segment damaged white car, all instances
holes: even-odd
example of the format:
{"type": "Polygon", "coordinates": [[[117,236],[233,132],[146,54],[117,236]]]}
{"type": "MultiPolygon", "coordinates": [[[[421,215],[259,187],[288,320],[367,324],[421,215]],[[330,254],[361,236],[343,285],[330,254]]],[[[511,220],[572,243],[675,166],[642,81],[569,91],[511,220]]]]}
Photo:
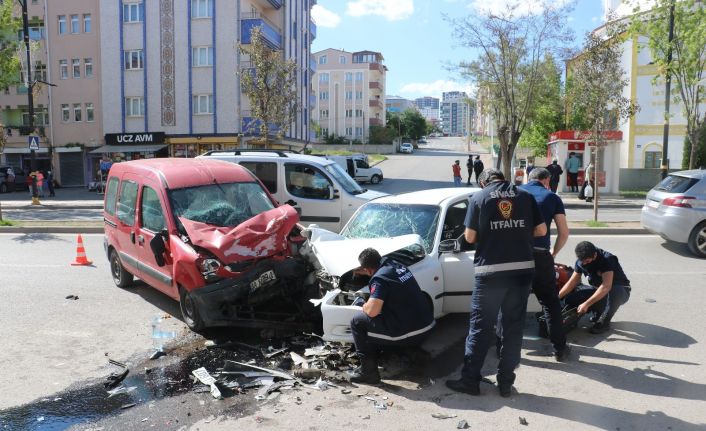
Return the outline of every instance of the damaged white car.
{"type": "MultiPolygon", "coordinates": [[[[357,211],[339,234],[310,225],[304,233],[309,238],[301,252],[319,268],[315,273],[320,289],[326,292],[320,302],[323,324],[323,338],[328,341],[351,342],[350,320],[360,307],[351,305],[355,299],[355,292],[367,285],[369,279],[352,273],[359,265],[357,259],[360,252],[367,247],[373,247],[383,255],[388,255],[408,266],[433,307],[435,319],[447,314],[470,311],[471,296],[474,286],[474,247],[459,239],[465,230],[464,221],[468,206],[468,197],[481,189],[471,188],[449,188],[427,190],[384,197],[365,204],[357,211]]],[[[541,308],[532,294],[528,310],[537,311],[541,308]]]]}

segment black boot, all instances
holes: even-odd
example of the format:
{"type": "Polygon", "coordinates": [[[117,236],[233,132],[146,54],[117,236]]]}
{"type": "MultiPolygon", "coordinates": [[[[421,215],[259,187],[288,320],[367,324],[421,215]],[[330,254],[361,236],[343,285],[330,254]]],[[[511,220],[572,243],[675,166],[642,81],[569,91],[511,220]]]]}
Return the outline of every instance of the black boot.
{"type": "Polygon", "coordinates": [[[380,383],[380,377],[378,369],[377,358],[373,355],[364,355],[358,354],[361,362],[361,366],[357,368],[350,373],[350,380],[352,383],[375,384],[380,383]]]}

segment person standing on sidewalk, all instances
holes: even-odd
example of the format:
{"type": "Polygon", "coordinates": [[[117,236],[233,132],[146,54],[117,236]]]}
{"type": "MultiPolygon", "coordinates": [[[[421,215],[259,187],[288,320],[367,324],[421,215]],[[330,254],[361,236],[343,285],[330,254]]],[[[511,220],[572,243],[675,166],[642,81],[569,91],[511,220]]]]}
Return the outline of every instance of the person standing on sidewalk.
{"type": "Polygon", "coordinates": [[[551,173],[550,184],[550,188],[552,192],[556,193],[560,182],[561,174],[563,173],[563,169],[558,165],[558,161],[555,157],[551,163],[545,168],[551,173]]]}
{"type": "Polygon", "coordinates": [[[570,191],[573,192],[578,192],[578,173],[580,166],[580,160],[576,156],[575,152],[571,152],[569,158],[566,162],[567,175],[569,179],[570,191]]]}
{"type": "Polygon", "coordinates": [[[470,186],[472,178],[474,172],[473,167],[473,156],[472,154],[468,156],[468,159],[466,163],[467,171],[468,175],[467,186],[470,186]]]}
{"type": "Polygon", "coordinates": [[[464,237],[469,244],[477,244],[474,260],[475,272],[475,286],[472,297],[469,333],[466,340],[464,363],[459,380],[446,380],[446,386],[453,390],[473,395],[480,395],[481,370],[494,333],[494,327],[498,319],[498,313],[502,311],[502,331],[503,335],[497,374],[497,384],[501,396],[509,398],[515,378],[514,371],[520,361],[523,332],[528,296],[534,272],[533,238],[546,235],[547,229],[536,201],[531,195],[506,181],[502,172],[496,169],[487,169],[481,174],[480,183],[483,190],[471,195],[466,217],[464,237]]]}
{"type": "Polygon", "coordinates": [[[47,182],[49,194],[50,197],[55,197],[54,181],[53,172],[49,169],[47,176],[47,182]]]}
{"type": "Polygon", "coordinates": [[[569,235],[569,231],[562,199],[557,195],[549,190],[550,174],[545,168],[534,168],[528,178],[528,183],[520,187],[534,196],[546,224],[547,232],[544,236],[534,238],[534,252],[535,272],[532,284],[532,289],[542,307],[555,357],[557,361],[561,362],[567,359],[570,349],[566,342],[566,336],[562,324],[562,310],[556,286],[555,276],[554,259],[565,244],[569,235]],[[557,235],[553,248],[551,248],[550,231],[552,219],[556,225],[557,235]]]}
{"type": "Polygon", "coordinates": [[[459,160],[455,160],[455,162],[452,166],[453,176],[454,186],[456,187],[460,187],[461,185],[462,180],[460,162],[459,160]]]}
{"type": "Polygon", "coordinates": [[[482,161],[480,159],[480,155],[476,155],[475,161],[473,163],[473,169],[475,173],[476,181],[480,187],[480,176],[481,174],[484,170],[484,165],[482,161]]]}

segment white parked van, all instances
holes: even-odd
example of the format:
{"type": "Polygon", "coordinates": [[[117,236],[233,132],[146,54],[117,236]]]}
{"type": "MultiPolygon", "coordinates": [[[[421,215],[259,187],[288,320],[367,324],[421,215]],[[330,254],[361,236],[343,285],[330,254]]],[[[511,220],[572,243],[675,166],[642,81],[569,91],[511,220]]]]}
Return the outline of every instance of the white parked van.
{"type": "Polygon", "coordinates": [[[245,150],[210,151],[197,158],[217,159],[236,163],[250,170],[264,185],[280,204],[291,204],[300,214],[300,219],[303,225],[315,224],[338,233],[359,206],[369,201],[387,194],[366,190],[350,177],[338,163],[319,157],[278,150],[245,150]]]}
{"type": "Polygon", "coordinates": [[[337,163],[353,178],[357,181],[363,183],[368,182],[372,184],[379,184],[383,179],[383,173],[378,167],[370,167],[367,160],[367,156],[363,154],[359,154],[355,155],[349,155],[345,156],[341,155],[330,155],[322,156],[337,163]]]}

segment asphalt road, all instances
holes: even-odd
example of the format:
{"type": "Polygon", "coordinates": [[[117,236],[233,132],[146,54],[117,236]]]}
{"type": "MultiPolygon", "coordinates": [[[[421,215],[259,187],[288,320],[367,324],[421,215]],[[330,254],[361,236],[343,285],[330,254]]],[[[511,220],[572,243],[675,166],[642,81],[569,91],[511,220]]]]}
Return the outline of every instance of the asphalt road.
{"type": "MultiPolygon", "coordinates": [[[[324,392],[305,390],[283,393],[278,399],[253,406],[252,393],[224,402],[214,402],[209,395],[192,393],[150,401],[149,394],[141,393],[130,398],[138,406],[99,421],[98,425],[78,424],[77,430],[100,426],[106,430],[141,429],[169,430],[181,428],[206,430],[233,429],[454,429],[458,421],[465,418],[473,429],[523,429],[517,418],[524,417],[532,429],[615,430],[702,430],[706,425],[703,407],[706,400],[706,318],[703,311],[706,307],[706,261],[691,257],[685,249],[649,235],[598,237],[597,245],[618,254],[633,287],[631,300],[616,314],[613,332],[599,337],[578,328],[568,338],[575,348],[570,362],[560,365],[547,356],[549,346],[528,327],[516,387],[520,395],[502,400],[491,386],[482,386],[484,396],[473,397],[452,393],[442,384],[447,377],[456,377],[461,358],[460,342],[467,323],[462,318],[446,320],[446,329],[433,335],[448,347],[425,370],[426,375],[388,380],[380,387],[361,387],[346,395],[336,389],[324,392]],[[392,404],[380,411],[360,395],[365,394],[392,404]],[[451,419],[431,418],[436,412],[458,416],[451,419]],[[247,406],[232,406],[239,400],[247,406]]],[[[151,318],[167,313],[179,316],[177,303],[143,285],[125,291],[112,285],[100,235],[84,235],[86,252],[96,267],[72,267],[76,245],[74,235],[27,234],[0,234],[0,286],[4,297],[0,304],[0,339],[4,340],[0,356],[0,416],[14,408],[31,415],[35,406],[66,396],[69,387],[80,392],[115,370],[107,366],[108,357],[129,363],[136,378],[146,357],[152,352],[151,318]],[[78,295],[78,300],[64,299],[69,295],[78,295]]],[[[30,429],[64,429],[55,425],[64,412],[57,412],[55,417],[32,418],[30,429]]],[[[180,339],[193,340],[179,318],[166,319],[166,328],[178,331],[180,339]]],[[[589,237],[572,237],[557,261],[570,264],[573,245],[589,237]]],[[[166,358],[146,364],[157,372],[166,364],[178,358],[180,353],[170,351],[166,358]]],[[[492,376],[495,362],[491,352],[485,370],[492,376]]]]}

